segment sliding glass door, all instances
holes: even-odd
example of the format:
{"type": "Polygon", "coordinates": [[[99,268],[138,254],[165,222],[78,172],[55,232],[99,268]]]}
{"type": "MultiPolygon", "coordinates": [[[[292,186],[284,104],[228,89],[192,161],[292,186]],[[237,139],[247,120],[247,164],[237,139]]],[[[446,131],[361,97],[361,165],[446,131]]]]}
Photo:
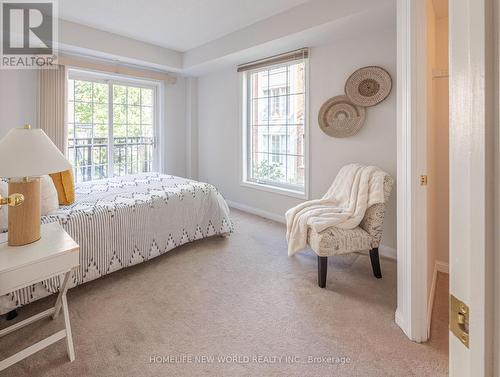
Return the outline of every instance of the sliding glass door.
{"type": "Polygon", "coordinates": [[[119,81],[91,75],[70,72],[68,83],[68,142],[67,157],[73,164],[76,182],[80,182],[157,170],[158,139],[157,135],[158,91],[157,85],[133,81],[119,81]]]}

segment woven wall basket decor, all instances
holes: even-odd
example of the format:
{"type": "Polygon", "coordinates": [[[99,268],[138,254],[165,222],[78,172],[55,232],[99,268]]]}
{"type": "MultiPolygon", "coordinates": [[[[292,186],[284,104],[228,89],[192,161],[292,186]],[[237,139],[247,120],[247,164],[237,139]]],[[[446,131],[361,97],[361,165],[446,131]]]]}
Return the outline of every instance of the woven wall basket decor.
{"type": "Polygon", "coordinates": [[[390,75],[387,71],[380,67],[374,66],[369,66],[357,70],[347,79],[345,86],[345,93],[352,103],[361,106],[368,107],[373,106],[381,102],[390,94],[392,87],[392,80],[390,75]]]}
{"type": "Polygon", "coordinates": [[[346,95],[340,95],[331,98],[323,104],[319,112],[318,119],[319,125],[323,132],[330,136],[338,138],[342,138],[351,136],[358,132],[362,127],[364,123],[366,115],[366,109],[352,103],[346,95]]]}

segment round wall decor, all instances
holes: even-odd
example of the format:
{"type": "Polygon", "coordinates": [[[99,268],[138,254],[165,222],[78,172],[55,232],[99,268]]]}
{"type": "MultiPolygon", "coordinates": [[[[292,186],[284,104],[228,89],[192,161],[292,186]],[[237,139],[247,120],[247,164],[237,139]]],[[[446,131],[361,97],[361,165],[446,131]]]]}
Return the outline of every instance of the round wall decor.
{"type": "Polygon", "coordinates": [[[333,137],[342,138],[351,136],[358,132],[362,127],[364,123],[366,114],[365,108],[356,105],[351,102],[348,97],[344,95],[340,95],[331,98],[324,103],[319,111],[318,120],[320,128],[328,135],[333,137]]]}
{"type": "Polygon", "coordinates": [[[376,105],[385,99],[390,93],[392,86],[392,81],[391,77],[387,71],[380,67],[374,66],[369,66],[357,70],[347,79],[345,86],[345,92],[347,96],[354,104],[367,107],[376,105]]]}

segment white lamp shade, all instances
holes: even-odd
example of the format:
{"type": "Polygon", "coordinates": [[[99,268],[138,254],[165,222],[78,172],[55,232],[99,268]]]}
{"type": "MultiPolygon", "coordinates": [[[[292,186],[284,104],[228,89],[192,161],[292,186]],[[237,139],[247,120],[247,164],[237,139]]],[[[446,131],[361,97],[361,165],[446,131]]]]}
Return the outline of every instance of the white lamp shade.
{"type": "Polygon", "coordinates": [[[42,129],[13,128],[0,141],[0,177],[9,178],[34,177],[64,171],[72,168],[70,163],[49,138],[42,129]]]}

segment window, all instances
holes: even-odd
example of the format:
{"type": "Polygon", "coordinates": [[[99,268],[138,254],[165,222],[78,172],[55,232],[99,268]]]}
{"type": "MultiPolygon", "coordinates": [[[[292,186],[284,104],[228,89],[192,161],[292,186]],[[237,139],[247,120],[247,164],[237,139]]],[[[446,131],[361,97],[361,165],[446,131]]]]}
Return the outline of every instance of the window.
{"type": "Polygon", "coordinates": [[[70,74],[68,82],[68,143],[67,156],[74,168],[75,181],[79,182],[150,171],[154,169],[156,149],[155,123],[156,101],[156,86],[122,82],[70,74]]]}
{"type": "Polygon", "coordinates": [[[247,71],[245,75],[245,96],[244,105],[246,109],[245,136],[245,168],[244,181],[249,184],[265,186],[301,194],[305,194],[305,187],[306,173],[305,169],[306,85],[306,64],[304,58],[283,64],[247,71]]]}

